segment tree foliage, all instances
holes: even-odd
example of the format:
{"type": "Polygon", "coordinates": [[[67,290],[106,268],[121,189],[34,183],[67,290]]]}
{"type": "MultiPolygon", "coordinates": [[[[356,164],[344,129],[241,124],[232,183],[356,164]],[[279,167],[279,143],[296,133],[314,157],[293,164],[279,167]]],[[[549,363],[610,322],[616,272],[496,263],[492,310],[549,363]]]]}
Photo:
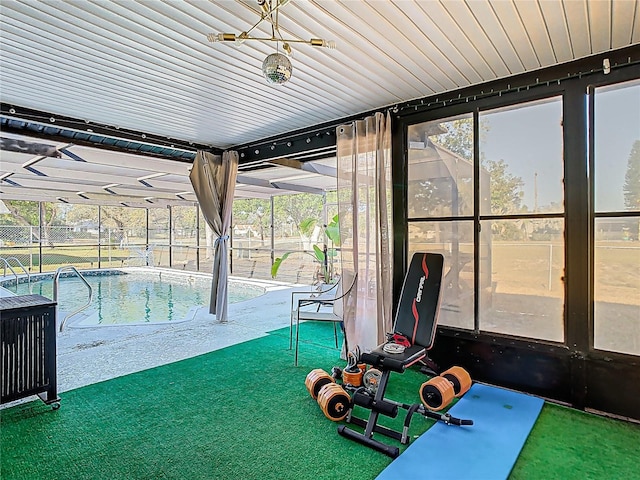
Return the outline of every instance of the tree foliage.
{"type": "Polygon", "coordinates": [[[49,226],[55,224],[58,216],[58,211],[57,204],[46,202],[25,201],[17,200],[3,200],[11,214],[3,214],[2,224],[6,225],[13,225],[36,226],[40,225],[40,215],[42,212],[43,226],[49,226]]]}
{"type": "Polygon", "coordinates": [[[490,177],[490,187],[491,209],[491,214],[509,214],[523,212],[522,202],[523,194],[522,188],[524,185],[522,178],[513,175],[508,172],[508,164],[502,159],[497,161],[491,160],[484,162],[483,165],[489,173],[490,177]]]}
{"type": "Polygon", "coordinates": [[[302,224],[305,219],[310,218],[316,218],[319,222],[322,220],[323,204],[323,196],[318,194],[302,193],[300,194],[278,196],[274,198],[274,215],[276,219],[275,226],[279,226],[278,221],[285,222],[298,226],[302,224]]]}
{"type": "Polygon", "coordinates": [[[93,221],[97,222],[98,214],[98,205],[73,204],[66,210],[64,218],[67,224],[75,224],[83,222],[93,221]]]}
{"type": "Polygon", "coordinates": [[[632,146],[628,160],[627,169],[625,176],[625,181],[623,186],[624,200],[626,208],[630,210],[640,210],[640,140],[636,140],[632,146]]]}
{"type": "MultiPolygon", "coordinates": [[[[623,190],[625,206],[628,210],[636,211],[640,210],[640,140],[636,140],[632,146],[628,160],[627,168],[623,190]]],[[[631,218],[627,221],[628,225],[629,235],[630,239],[635,240],[640,239],[640,221],[636,218],[631,218]]]]}
{"type": "Polygon", "coordinates": [[[240,199],[234,200],[232,218],[232,229],[236,226],[247,226],[251,228],[247,231],[247,235],[255,236],[259,237],[261,241],[265,241],[265,234],[268,230],[271,222],[271,208],[270,201],[266,199],[255,199],[240,199]]]}
{"type": "MultiPolygon", "coordinates": [[[[492,214],[508,214],[522,212],[524,208],[522,204],[524,183],[522,179],[509,173],[508,164],[503,160],[486,160],[481,158],[482,166],[488,173],[490,177],[490,197],[492,214]]],[[[474,162],[473,151],[473,135],[474,131],[472,118],[468,117],[448,121],[440,124],[447,132],[430,136],[430,140],[462,158],[470,162],[474,162]]],[[[430,181],[423,182],[424,191],[420,194],[425,202],[435,202],[432,206],[436,211],[439,204],[446,203],[435,188],[436,184],[430,181]]],[[[489,130],[489,123],[481,122],[479,128],[480,136],[486,135],[489,130]]],[[[458,185],[458,188],[470,187],[467,185],[458,185]]]]}
{"type": "Polygon", "coordinates": [[[461,118],[446,122],[445,124],[441,124],[448,132],[430,136],[430,140],[465,159],[469,161],[473,161],[473,118],[461,118]]]}
{"type": "MultiPolygon", "coordinates": [[[[10,213],[1,215],[3,225],[39,226],[42,218],[42,233],[43,235],[42,242],[49,245],[53,245],[51,229],[58,221],[58,215],[59,211],[58,204],[47,202],[24,201],[18,200],[5,200],[3,201],[10,213]]],[[[39,234],[39,229],[31,229],[31,234],[37,237],[39,234]]]]}
{"type": "MultiPolygon", "coordinates": [[[[473,117],[466,117],[447,121],[439,125],[446,130],[446,133],[431,135],[429,138],[432,142],[441,146],[453,153],[470,162],[473,162],[474,136],[473,117]]],[[[479,128],[480,142],[484,139],[489,130],[489,123],[480,121],[479,128]]]]}

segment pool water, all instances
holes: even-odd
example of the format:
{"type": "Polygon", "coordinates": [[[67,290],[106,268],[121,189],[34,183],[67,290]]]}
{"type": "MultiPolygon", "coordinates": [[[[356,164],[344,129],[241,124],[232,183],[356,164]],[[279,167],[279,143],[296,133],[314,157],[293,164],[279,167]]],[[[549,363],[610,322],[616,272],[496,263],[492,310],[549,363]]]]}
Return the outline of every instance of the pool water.
{"type": "MultiPolygon", "coordinates": [[[[86,309],[68,319],[67,327],[86,327],[93,326],[174,323],[191,319],[199,306],[208,305],[210,300],[211,278],[163,272],[143,272],[125,273],[120,272],[109,275],[85,275],[86,279],[93,289],[93,297],[91,305],[86,309]]],[[[88,289],[78,277],[60,277],[58,288],[58,322],[62,321],[66,315],[75,311],[88,301],[88,289]]],[[[249,284],[230,281],[228,291],[229,302],[234,303],[250,299],[263,294],[265,289],[249,284]]],[[[22,295],[31,293],[53,298],[53,280],[49,279],[18,285],[17,294],[22,295]]]]}

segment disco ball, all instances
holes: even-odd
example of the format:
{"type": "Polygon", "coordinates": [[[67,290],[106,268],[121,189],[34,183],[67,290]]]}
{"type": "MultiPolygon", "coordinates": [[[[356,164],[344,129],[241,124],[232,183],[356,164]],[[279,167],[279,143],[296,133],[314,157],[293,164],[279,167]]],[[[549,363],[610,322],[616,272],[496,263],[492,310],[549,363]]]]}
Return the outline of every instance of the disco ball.
{"type": "Polygon", "coordinates": [[[263,74],[268,83],[277,84],[283,84],[289,80],[292,74],[292,65],[288,58],[284,55],[279,53],[274,53],[267,56],[263,62],[262,69],[263,74]]]}

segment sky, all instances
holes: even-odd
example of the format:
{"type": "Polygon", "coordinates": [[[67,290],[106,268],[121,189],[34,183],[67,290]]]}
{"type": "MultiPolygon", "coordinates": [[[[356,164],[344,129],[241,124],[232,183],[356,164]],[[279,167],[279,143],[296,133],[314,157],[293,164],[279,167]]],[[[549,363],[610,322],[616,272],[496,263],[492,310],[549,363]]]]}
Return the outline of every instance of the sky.
{"type": "MultiPolygon", "coordinates": [[[[523,108],[521,104],[516,109],[481,113],[481,122],[486,122],[489,128],[485,138],[481,140],[481,150],[485,160],[504,160],[509,166],[509,173],[522,178],[524,194],[523,202],[532,212],[535,204],[535,176],[537,172],[537,203],[540,208],[553,202],[561,203],[563,199],[562,130],[562,114],[561,97],[542,103],[533,103],[523,108]]],[[[624,211],[623,185],[629,156],[634,141],[640,140],[640,82],[626,84],[627,88],[605,89],[596,89],[595,120],[595,189],[596,211],[624,211]]]]}
{"type": "Polygon", "coordinates": [[[596,212],[624,210],[623,187],[630,153],[634,142],[640,139],[640,82],[636,81],[633,86],[627,88],[601,89],[596,90],[595,112],[595,194],[596,212]]]}
{"type": "Polygon", "coordinates": [[[480,120],[482,126],[487,125],[488,129],[481,137],[480,148],[483,160],[503,161],[509,166],[508,170],[510,174],[521,178],[524,183],[524,193],[523,204],[533,211],[535,203],[535,177],[537,172],[537,207],[543,207],[553,202],[562,204],[563,196],[562,129],[561,122],[562,116],[561,97],[543,103],[535,103],[523,108],[522,105],[510,110],[500,110],[489,113],[481,113],[480,120]]]}

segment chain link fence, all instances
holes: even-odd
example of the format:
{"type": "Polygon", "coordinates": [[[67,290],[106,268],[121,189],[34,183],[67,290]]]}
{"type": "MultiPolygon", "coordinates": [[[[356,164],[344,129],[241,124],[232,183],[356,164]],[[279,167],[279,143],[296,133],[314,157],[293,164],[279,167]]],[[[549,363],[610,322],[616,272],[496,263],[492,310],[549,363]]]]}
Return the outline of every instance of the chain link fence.
{"type": "MultiPolygon", "coordinates": [[[[82,269],[145,266],[165,267],[188,271],[211,273],[215,238],[198,207],[176,207],[164,209],[145,209],[46,203],[41,210],[37,202],[31,202],[33,211],[56,212],[51,218],[44,218],[41,226],[37,220],[31,225],[23,225],[26,214],[19,218],[11,214],[0,214],[0,257],[18,262],[30,273],[53,271],[63,265],[72,265],[82,269]]],[[[279,270],[277,280],[285,282],[312,283],[317,274],[319,264],[310,253],[312,240],[300,234],[292,211],[301,216],[315,216],[321,226],[326,215],[322,197],[311,200],[304,193],[299,200],[290,196],[285,199],[238,201],[234,204],[234,220],[230,235],[229,274],[245,278],[270,279],[273,261],[286,252],[291,255],[279,270]]],[[[314,238],[320,244],[324,239],[314,238]]]]}

